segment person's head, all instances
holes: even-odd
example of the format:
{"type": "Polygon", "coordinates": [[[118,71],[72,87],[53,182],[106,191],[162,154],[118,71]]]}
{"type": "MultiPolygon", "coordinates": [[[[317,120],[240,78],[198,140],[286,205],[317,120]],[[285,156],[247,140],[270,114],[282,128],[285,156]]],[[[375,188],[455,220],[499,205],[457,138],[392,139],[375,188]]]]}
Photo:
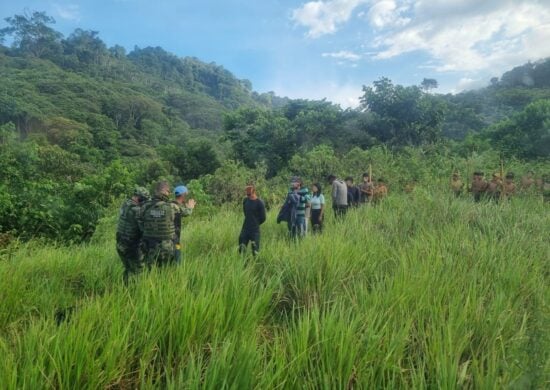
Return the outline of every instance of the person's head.
{"type": "Polygon", "coordinates": [[[336,180],[336,176],[332,174],[331,174],[327,177],[327,181],[330,185],[331,184],[336,180]]]}
{"type": "Polygon", "coordinates": [[[385,179],[383,178],[379,178],[378,180],[378,184],[385,184],[385,179]]]}
{"type": "Polygon", "coordinates": [[[168,182],[166,181],[160,181],[156,184],[155,189],[155,197],[160,198],[164,198],[162,197],[168,198],[170,195],[170,186],[168,182]]]}
{"type": "Polygon", "coordinates": [[[534,174],[535,173],[531,170],[528,170],[527,172],[527,176],[528,178],[532,178],[532,177],[534,174]]]}
{"type": "Polygon", "coordinates": [[[245,191],[246,195],[248,198],[252,198],[256,196],[256,189],[254,185],[250,184],[245,187],[245,191]]]}
{"type": "Polygon", "coordinates": [[[184,185],[177,185],[179,186],[175,187],[174,192],[175,198],[178,203],[183,203],[188,193],[188,190],[186,186],[184,185]]]}
{"type": "Polygon", "coordinates": [[[345,181],[348,187],[354,186],[353,185],[353,181],[354,181],[353,177],[349,176],[345,178],[345,181]]]}
{"type": "Polygon", "coordinates": [[[370,178],[369,173],[365,173],[362,175],[363,181],[364,183],[369,182],[370,178]]]}
{"type": "Polygon", "coordinates": [[[479,171],[477,171],[473,173],[473,178],[476,180],[481,180],[483,177],[483,172],[479,171]]]}
{"type": "Polygon", "coordinates": [[[456,180],[457,180],[461,177],[460,176],[458,172],[454,172],[452,175],[452,178],[456,180]]]}
{"type": "Polygon", "coordinates": [[[314,183],[312,186],[312,190],[313,194],[317,196],[321,195],[322,191],[322,188],[320,184],[318,183],[314,183]]]}
{"type": "Polygon", "coordinates": [[[136,186],[133,193],[132,200],[137,203],[142,203],[150,199],[150,195],[149,191],[145,188],[144,187],[136,186]]]}
{"type": "Polygon", "coordinates": [[[497,181],[501,179],[500,174],[499,174],[495,172],[496,173],[493,173],[492,177],[492,181],[497,181]]]}
{"type": "Polygon", "coordinates": [[[302,182],[300,178],[301,177],[295,176],[291,178],[291,188],[295,190],[300,189],[302,185],[302,182]]]}
{"type": "Polygon", "coordinates": [[[505,177],[508,180],[513,180],[515,177],[514,173],[512,172],[508,172],[505,177]]]}

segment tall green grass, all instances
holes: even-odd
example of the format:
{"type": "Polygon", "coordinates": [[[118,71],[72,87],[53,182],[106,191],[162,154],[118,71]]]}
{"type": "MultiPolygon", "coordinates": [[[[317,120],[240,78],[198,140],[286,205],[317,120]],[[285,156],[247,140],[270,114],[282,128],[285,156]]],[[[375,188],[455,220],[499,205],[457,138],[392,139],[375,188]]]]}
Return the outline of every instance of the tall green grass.
{"type": "Polygon", "coordinates": [[[367,207],[351,212],[341,224],[329,216],[324,234],[294,242],[288,241],[285,226],[275,224],[274,210],[262,230],[262,251],[258,259],[238,256],[236,242],[242,220],[239,210],[223,210],[209,220],[191,219],[184,230],[185,256],[182,266],[153,271],[137,278],[127,289],[121,284],[122,269],[114,248],[114,218],[104,220],[91,244],[66,248],[42,247],[32,242],[0,259],[0,389],[30,388],[212,388],[544,388],[550,386],[549,294],[550,224],[549,206],[534,198],[519,198],[500,205],[473,202],[417,188],[412,195],[392,195],[377,207],[367,207]],[[66,308],[66,320],[58,325],[54,313],[66,308]]]}

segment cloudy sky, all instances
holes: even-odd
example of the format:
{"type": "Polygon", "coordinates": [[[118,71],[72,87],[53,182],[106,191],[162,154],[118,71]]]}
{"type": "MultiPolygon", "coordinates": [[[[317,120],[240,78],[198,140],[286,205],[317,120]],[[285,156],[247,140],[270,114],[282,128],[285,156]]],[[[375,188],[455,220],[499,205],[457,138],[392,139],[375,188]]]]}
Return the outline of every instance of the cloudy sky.
{"type": "Polygon", "coordinates": [[[440,92],[453,92],[487,85],[490,78],[518,65],[550,56],[550,0],[321,0],[317,1],[261,0],[0,0],[0,17],[4,18],[28,9],[45,11],[57,20],[57,29],[67,35],[77,27],[99,31],[101,37],[108,45],[121,44],[130,50],[135,46],[160,46],[180,56],[194,56],[206,61],[221,64],[239,77],[251,80],[255,89],[261,92],[271,91],[294,98],[326,98],[347,107],[357,105],[362,86],[384,76],[404,85],[419,84],[424,77],[438,79],[440,92]]]}

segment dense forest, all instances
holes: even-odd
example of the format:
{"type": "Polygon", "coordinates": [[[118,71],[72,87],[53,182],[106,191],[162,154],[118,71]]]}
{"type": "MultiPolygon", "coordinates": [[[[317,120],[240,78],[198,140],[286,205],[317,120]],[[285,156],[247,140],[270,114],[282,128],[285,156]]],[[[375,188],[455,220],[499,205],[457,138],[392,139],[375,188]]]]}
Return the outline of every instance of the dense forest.
{"type": "Polygon", "coordinates": [[[383,77],[364,86],[359,109],[343,109],[327,100],[319,101],[283,98],[271,93],[255,93],[250,81],[238,79],[222,66],[188,57],[181,58],[158,47],[136,48],[129,53],[121,46],[107,47],[96,31],[77,29],[66,37],[54,29],[55,20],[41,11],[6,18],[0,36],[0,231],[3,238],[20,237],[24,239],[39,236],[66,241],[84,241],[93,234],[97,221],[111,204],[126,194],[135,183],[146,185],[161,177],[190,184],[196,196],[221,201],[233,199],[216,177],[255,175],[265,181],[287,173],[302,155],[323,152],[323,156],[343,155],[353,149],[384,148],[395,152],[409,148],[427,148],[450,151],[461,155],[496,150],[505,158],[529,160],[546,159],[550,148],[550,58],[522,65],[488,81],[487,88],[455,94],[437,94],[437,80],[425,79],[416,86],[397,85],[383,77]]]}

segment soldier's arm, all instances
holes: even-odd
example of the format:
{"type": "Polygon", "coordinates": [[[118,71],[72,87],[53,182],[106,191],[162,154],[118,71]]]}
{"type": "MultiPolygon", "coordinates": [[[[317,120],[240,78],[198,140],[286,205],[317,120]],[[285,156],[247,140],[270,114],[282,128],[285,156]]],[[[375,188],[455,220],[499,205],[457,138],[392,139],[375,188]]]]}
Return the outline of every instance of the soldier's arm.
{"type": "Polygon", "coordinates": [[[178,207],[180,211],[182,216],[185,217],[192,215],[193,209],[183,205],[182,205],[178,207]]]}

